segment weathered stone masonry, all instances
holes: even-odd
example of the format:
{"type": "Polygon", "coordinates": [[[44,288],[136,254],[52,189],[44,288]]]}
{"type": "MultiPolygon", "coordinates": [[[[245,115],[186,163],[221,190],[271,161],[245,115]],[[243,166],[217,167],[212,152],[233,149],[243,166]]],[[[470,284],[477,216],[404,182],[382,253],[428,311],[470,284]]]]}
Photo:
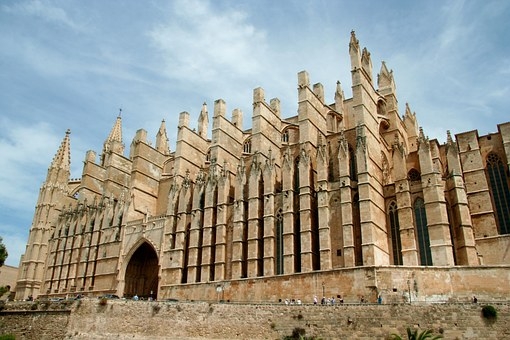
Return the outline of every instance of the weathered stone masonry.
{"type": "MultiPolygon", "coordinates": [[[[316,277],[319,282],[334,278],[336,287],[344,287],[358,269],[372,268],[370,276],[351,282],[350,296],[376,296],[393,287],[402,295],[409,282],[426,271],[437,269],[440,277],[446,272],[471,278],[467,288],[459,290],[447,281],[433,284],[442,294],[424,290],[415,297],[422,300],[466,298],[469,289],[476,294],[503,296],[509,292],[510,202],[509,178],[510,146],[510,123],[499,124],[497,133],[481,136],[475,131],[460,133],[454,137],[448,132],[446,144],[428,138],[407,103],[403,116],[399,112],[393,73],[383,61],[378,76],[374,78],[370,54],[352,33],[350,43],[352,98],[345,98],[341,84],[336,83],[334,103],[326,103],[324,86],[320,83],[312,84],[306,71],[298,72],[297,115],[286,117],[277,98],[267,101],[263,88],[254,89],[251,128],[243,129],[243,111],[234,109],[229,120],[225,100],[214,101],[211,127],[207,103],[202,104],[196,127],[190,126],[190,113],[179,114],[175,151],[170,151],[165,120],[161,124],[153,146],[144,129],[137,130],[126,156],[122,135],[122,119],[119,114],[99,156],[93,150],[86,153],[81,179],[70,179],[70,131],[66,134],[51,164],[39,194],[26,250],[21,260],[16,292],[16,299],[84,294],[93,296],[108,293],[129,297],[135,294],[146,297],[191,299],[200,298],[212,300],[223,287],[240,287],[249,282],[258,301],[286,297],[281,281],[288,281],[296,296],[321,295],[322,288],[310,289],[309,277],[316,277]],[[484,265],[507,290],[503,292],[484,281],[484,265]],[[384,283],[376,277],[380,271],[393,272],[392,281],[384,283]]],[[[232,301],[246,301],[245,291],[232,289],[227,293],[232,301]]],[[[339,288],[332,293],[343,294],[339,288]]]]}

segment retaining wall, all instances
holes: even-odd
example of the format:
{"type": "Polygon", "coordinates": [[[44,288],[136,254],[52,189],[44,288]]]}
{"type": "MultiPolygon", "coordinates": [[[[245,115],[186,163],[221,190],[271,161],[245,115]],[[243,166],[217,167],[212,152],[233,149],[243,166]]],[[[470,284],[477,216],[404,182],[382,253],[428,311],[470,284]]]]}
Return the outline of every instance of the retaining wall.
{"type": "Polygon", "coordinates": [[[0,334],[13,333],[17,339],[157,339],[279,339],[292,334],[295,329],[303,329],[306,336],[321,339],[388,339],[393,332],[404,336],[408,326],[422,330],[431,329],[437,334],[442,333],[445,339],[489,339],[510,338],[510,303],[490,302],[498,311],[497,320],[489,320],[482,317],[481,310],[484,303],[406,304],[349,304],[330,306],[310,305],[257,304],[210,303],[204,302],[172,302],[117,300],[109,300],[102,306],[96,298],[76,302],[61,312],[52,307],[44,311],[14,311],[13,304],[0,313],[0,334]]]}

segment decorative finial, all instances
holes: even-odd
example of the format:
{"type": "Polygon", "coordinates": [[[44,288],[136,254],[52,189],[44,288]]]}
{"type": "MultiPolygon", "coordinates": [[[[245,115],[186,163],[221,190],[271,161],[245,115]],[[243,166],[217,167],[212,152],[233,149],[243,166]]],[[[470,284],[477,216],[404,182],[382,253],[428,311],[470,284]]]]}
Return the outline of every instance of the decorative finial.
{"type": "Polygon", "coordinates": [[[122,108],[119,108],[119,112],[118,117],[121,117],[122,112],[122,108]]]}

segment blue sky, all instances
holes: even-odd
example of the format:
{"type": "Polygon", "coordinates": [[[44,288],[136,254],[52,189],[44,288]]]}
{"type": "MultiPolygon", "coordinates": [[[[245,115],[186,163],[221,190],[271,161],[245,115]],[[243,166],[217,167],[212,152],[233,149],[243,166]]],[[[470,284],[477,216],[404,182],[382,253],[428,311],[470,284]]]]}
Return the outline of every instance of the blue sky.
{"type": "Polygon", "coordinates": [[[454,133],[477,129],[481,135],[496,131],[498,123],[509,121],[510,75],[510,2],[505,0],[437,1],[340,1],[336,0],[294,1],[153,1],[3,0],[0,4],[0,231],[9,252],[8,265],[17,266],[25,247],[39,189],[66,130],[71,129],[71,177],[80,177],[86,150],[99,152],[122,106],[124,144],[129,145],[136,129],[145,128],[153,142],[161,121],[165,118],[172,151],[175,143],[175,128],[180,111],[189,111],[194,125],[204,101],[212,113],[213,101],[222,97],[227,103],[227,112],[239,107],[244,113],[244,127],[250,127],[253,89],[260,86],[265,89],[266,99],[279,97],[283,116],[294,116],[297,109],[297,72],[308,70],[312,83],[322,82],[327,100],[333,103],[336,80],[341,80],[346,96],[350,96],[350,68],[348,45],[351,30],[355,30],[361,46],[366,46],[371,54],[375,77],[383,60],[394,72],[401,115],[407,101],[427,135],[444,143],[447,128],[454,133]]]}

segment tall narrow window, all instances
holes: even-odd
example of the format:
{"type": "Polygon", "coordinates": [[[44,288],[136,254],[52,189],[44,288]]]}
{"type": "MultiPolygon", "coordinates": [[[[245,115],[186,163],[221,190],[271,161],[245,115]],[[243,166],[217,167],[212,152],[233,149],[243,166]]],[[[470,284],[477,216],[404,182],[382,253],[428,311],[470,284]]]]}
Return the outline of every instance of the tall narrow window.
{"type": "Polygon", "coordinates": [[[401,250],[401,242],[399,222],[396,202],[392,202],[389,207],[389,216],[391,235],[391,240],[393,260],[393,265],[402,265],[403,263],[401,250]]]}
{"type": "Polygon", "coordinates": [[[349,145],[349,165],[350,175],[350,179],[354,181],[357,181],[357,166],[356,155],[353,149],[349,145]]]}
{"type": "Polygon", "coordinates": [[[424,202],[422,198],[418,198],[415,202],[414,207],[415,221],[417,230],[419,251],[420,255],[420,265],[432,265],[432,259],[430,247],[430,243],[429,234],[427,226],[427,220],[424,202]]]}
{"type": "Polygon", "coordinates": [[[505,167],[500,157],[494,153],[490,153],[487,158],[487,171],[491,188],[491,192],[495,207],[500,234],[510,234],[510,192],[508,182],[508,178],[505,167]]]}
{"type": "Polygon", "coordinates": [[[276,217],[276,270],[276,275],[283,274],[283,267],[284,263],[283,258],[283,219],[282,210],[280,209],[277,214],[276,217]]]}
{"type": "Polygon", "coordinates": [[[285,130],[282,134],[282,142],[287,143],[289,142],[289,130],[285,130]]]}
{"type": "Polygon", "coordinates": [[[248,139],[248,140],[244,142],[243,147],[243,152],[246,153],[251,154],[252,146],[251,139],[248,139]]]}

